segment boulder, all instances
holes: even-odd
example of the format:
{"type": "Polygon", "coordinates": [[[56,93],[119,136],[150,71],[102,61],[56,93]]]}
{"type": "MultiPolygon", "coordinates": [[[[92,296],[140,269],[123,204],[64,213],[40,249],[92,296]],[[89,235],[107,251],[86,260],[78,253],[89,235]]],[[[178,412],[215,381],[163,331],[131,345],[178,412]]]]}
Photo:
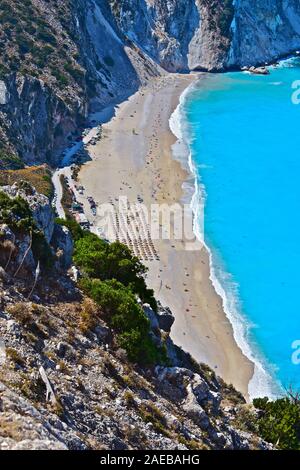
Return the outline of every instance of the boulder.
{"type": "Polygon", "coordinates": [[[20,324],[13,320],[8,320],[6,324],[7,330],[10,334],[11,333],[16,336],[20,336],[21,332],[21,329],[20,324]]]}
{"type": "Polygon", "coordinates": [[[16,241],[17,250],[17,254],[13,261],[13,264],[9,266],[14,269],[12,271],[18,270],[18,275],[20,275],[24,270],[28,271],[32,274],[34,273],[36,268],[36,264],[34,259],[32,250],[30,247],[31,243],[31,239],[30,235],[25,235],[21,237],[16,241]],[[19,270],[20,266],[22,268],[19,270]]]}
{"type": "Polygon", "coordinates": [[[210,422],[209,418],[207,414],[198,402],[194,394],[193,394],[190,390],[186,399],[183,404],[182,408],[190,419],[191,419],[203,430],[207,431],[210,425],[210,422]]]}
{"type": "Polygon", "coordinates": [[[158,311],[157,316],[159,327],[162,330],[166,332],[170,332],[172,327],[175,320],[175,319],[171,311],[168,307],[164,308],[159,308],[158,311]]]}
{"type": "Polygon", "coordinates": [[[55,224],[52,238],[51,243],[57,254],[60,267],[63,269],[67,269],[71,266],[72,262],[73,250],[74,246],[72,237],[70,231],[65,227],[55,224]]]}
{"type": "Polygon", "coordinates": [[[68,450],[67,446],[61,442],[57,440],[56,441],[52,440],[26,439],[7,447],[7,449],[12,450],[47,450],[58,450],[62,451],[64,450],[68,450]]]}
{"type": "Polygon", "coordinates": [[[0,105],[6,105],[8,103],[9,99],[9,95],[5,82],[1,80],[0,83],[0,105]]]}
{"type": "Polygon", "coordinates": [[[109,341],[110,335],[110,330],[108,327],[100,325],[97,325],[94,329],[94,331],[99,341],[103,343],[107,343],[109,341]]]}

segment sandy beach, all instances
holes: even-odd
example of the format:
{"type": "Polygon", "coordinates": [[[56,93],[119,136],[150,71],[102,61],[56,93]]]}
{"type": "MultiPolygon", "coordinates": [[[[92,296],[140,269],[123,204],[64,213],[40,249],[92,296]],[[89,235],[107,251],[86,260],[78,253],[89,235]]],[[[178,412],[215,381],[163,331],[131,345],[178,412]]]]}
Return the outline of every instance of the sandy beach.
{"type": "MultiPolygon", "coordinates": [[[[180,95],[196,77],[191,75],[187,76],[172,75],[159,78],[146,88],[142,89],[117,108],[115,117],[103,127],[102,140],[95,145],[87,147],[92,160],[83,166],[79,175],[79,182],[86,188],[81,200],[85,206],[89,220],[93,222],[93,231],[100,233],[103,228],[99,214],[94,218],[85,197],[92,196],[98,205],[109,203],[116,204],[119,196],[128,197],[129,205],[143,202],[149,209],[152,204],[168,204],[181,203],[184,195],[182,186],[191,176],[172,155],[172,147],[176,140],[169,127],[170,116],[178,104],[180,95]]],[[[247,397],[249,381],[253,374],[253,365],[243,354],[234,340],[232,327],[224,312],[221,298],[217,295],[210,279],[209,255],[206,249],[191,251],[185,250],[185,240],[151,240],[147,224],[144,228],[147,238],[137,242],[133,235],[129,237],[128,243],[136,254],[140,256],[149,269],[147,276],[148,285],[155,290],[156,296],[164,306],[169,306],[176,318],[170,335],[177,344],[192,354],[198,361],[206,363],[227,382],[232,384],[247,397]]],[[[144,221],[139,220],[139,224],[144,226],[144,221]]],[[[134,210],[131,214],[134,223],[134,210]]]]}

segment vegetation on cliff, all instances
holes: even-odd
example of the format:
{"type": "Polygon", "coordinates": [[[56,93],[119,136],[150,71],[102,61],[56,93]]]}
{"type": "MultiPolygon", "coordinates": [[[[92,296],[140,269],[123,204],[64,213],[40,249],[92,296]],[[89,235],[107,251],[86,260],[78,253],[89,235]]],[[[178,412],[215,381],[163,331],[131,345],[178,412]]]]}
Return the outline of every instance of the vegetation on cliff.
{"type": "Polygon", "coordinates": [[[149,303],[156,312],[157,306],[153,291],[147,288],[144,277],[146,270],[145,266],[133,255],[128,247],[118,242],[109,244],[93,234],[77,231],[79,238],[75,243],[74,256],[74,262],[83,272],[85,276],[80,284],[83,289],[103,310],[107,322],[115,331],[119,345],[126,350],[130,360],[145,364],[156,364],[165,360],[163,349],[156,346],[150,336],[150,323],[138,302],[137,295],[143,303],[149,303]]]}
{"type": "Polygon", "coordinates": [[[256,408],[262,412],[258,420],[258,430],[261,436],[267,441],[272,443],[282,450],[300,450],[300,401],[298,396],[294,397],[291,396],[272,401],[267,398],[259,399],[255,399],[253,403],[256,408]]]}
{"type": "Polygon", "coordinates": [[[0,186],[11,185],[18,182],[25,181],[35,187],[38,192],[45,195],[50,198],[53,196],[53,186],[51,180],[51,171],[47,165],[39,165],[37,166],[32,166],[20,169],[6,170],[1,170],[0,175],[0,186]]]}
{"type": "Polygon", "coordinates": [[[48,11],[43,9],[41,5],[30,0],[13,1],[2,0],[0,4],[0,40],[3,46],[10,46],[1,48],[0,57],[0,79],[9,73],[19,71],[30,76],[45,78],[53,77],[53,84],[63,91],[64,87],[71,85],[81,89],[83,85],[82,81],[84,74],[77,62],[78,52],[73,40],[66,40],[66,33],[70,33],[70,13],[72,12],[71,1],[61,1],[55,2],[56,14],[60,17],[65,29],[65,33],[58,26],[56,22],[51,21],[48,11]]]}
{"type": "MultiPolygon", "coordinates": [[[[11,412],[11,400],[20,401],[22,409],[24,399],[11,395],[11,388],[33,403],[38,411],[31,411],[26,419],[37,420],[30,432],[40,429],[38,422],[51,415],[51,423],[61,422],[54,434],[63,429],[60,439],[68,448],[97,448],[99,441],[113,449],[116,433],[122,437],[123,448],[155,448],[158,444],[169,448],[195,449],[208,448],[268,448],[266,441],[281,449],[299,449],[300,421],[299,398],[284,398],[273,402],[266,399],[253,400],[256,411],[231,387],[226,385],[206,366],[198,364],[171,342],[167,333],[157,329],[147,316],[143,305],[138,302],[137,296],[147,295],[153,298],[153,292],[147,291],[144,279],[145,268],[122,244],[109,244],[90,233],[84,231],[72,220],[59,222],[69,227],[75,238],[74,261],[81,269],[80,291],[63,272],[46,275],[38,282],[35,291],[37,304],[26,301],[23,294],[30,290],[27,276],[12,280],[9,273],[3,274],[6,262],[2,263],[0,282],[5,296],[0,295],[4,314],[0,319],[0,333],[5,336],[7,361],[11,366],[3,372],[0,366],[0,390],[5,382],[5,412],[11,412]],[[44,386],[40,377],[36,375],[41,364],[45,366],[51,380],[55,385],[55,405],[44,402],[44,386]],[[134,436],[128,423],[143,431],[134,436]],[[82,428],[79,441],[71,429],[82,428]],[[114,426],[115,431],[112,437],[107,431],[107,426],[114,426]],[[104,407],[99,407],[99,390],[104,407]],[[156,369],[143,367],[159,364],[156,369]],[[103,418],[107,421],[103,428],[103,418]]],[[[12,198],[0,192],[0,217],[2,224],[7,224],[18,236],[36,230],[33,214],[25,200],[19,197],[12,198]]],[[[11,441],[20,439],[10,428],[11,441]]],[[[50,449],[57,444],[50,432],[50,449]]],[[[23,422],[22,435],[30,435],[23,422]]],[[[24,191],[30,192],[30,187],[24,184],[24,191]]],[[[2,430],[0,416],[0,438],[2,430]]]]}
{"type": "MultiPolygon", "coordinates": [[[[28,204],[22,197],[18,196],[14,198],[10,198],[6,193],[0,191],[0,224],[5,224],[17,235],[22,237],[25,235],[29,236],[31,240],[31,246],[33,255],[37,263],[40,262],[41,268],[47,271],[53,266],[53,256],[50,247],[45,238],[44,234],[38,227],[32,215],[32,213],[28,204]]],[[[22,180],[19,186],[26,190],[31,191],[32,187],[22,180]]],[[[0,249],[3,248],[1,241],[0,243],[0,249]]],[[[0,233],[0,241],[1,239],[1,231],[0,233]]]]}

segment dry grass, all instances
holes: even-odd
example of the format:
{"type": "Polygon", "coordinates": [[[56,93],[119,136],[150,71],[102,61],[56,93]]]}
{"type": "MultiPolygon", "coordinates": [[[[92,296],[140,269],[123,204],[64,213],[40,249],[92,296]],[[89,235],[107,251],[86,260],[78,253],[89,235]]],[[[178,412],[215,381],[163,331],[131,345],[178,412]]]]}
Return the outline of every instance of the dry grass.
{"type": "Polygon", "coordinates": [[[17,170],[2,170],[0,173],[0,186],[7,185],[11,185],[15,183],[15,182],[26,181],[32,185],[38,192],[43,194],[51,198],[53,194],[53,186],[51,180],[51,172],[47,165],[41,165],[39,166],[32,166],[17,170]]]}
{"type": "Polygon", "coordinates": [[[184,445],[190,450],[209,450],[209,449],[202,441],[198,441],[194,439],[188,440],[182,436],[179,436],[178,441],[180,443],[184,445]]]}
{"type": "Polygon", "coordinates": [[[16,349],[9,347],[7,348],[6,349],[6,356],[16,365],[21,366],[25,366],[25,361],[21,356],[16,349]]]}
{"type": "Polygon", "coordinates": [[[133,393],[131,391],[127,390],[124,393],[124,398],[128,406],[135,406],[135,397],[133,393]]]}
{"type": "Polygon", "coordinates": [[[13,318],[23,325],[29,324],[32,320],[31,303],[19,302],[12,305],[8,306],[6,310],[13,318]]]}
{"type": "Polygon", "coordinates": [[[85,298],[82,303],[82,306],[80,314],[80,323],[79,325],[80,329],[83,333],[87,333],[88,331],[92,330],[96,327],[98,322],[99,308],[91,299],[85,298]]]}
{"type": "Polygon", "coordinates": [[[138,408],[138,412],[142,420],[146,423],[151,423],[155,431],[167,437],[172,438],[172,434],[167,428],[167,422],[165,417],[162,411],[154,404],[149,402],[143,404],[138,408]]]}
{"type": "Polygon", "coordinates": [[[12,439],[17,442],[22,440],[23,438],[24,432],[24,428],[22,422],[12,421],[10,415],[8,414],[3,413],[1,416],[0,423],[0,434],[2,438],[8,438],[12,439]]]}

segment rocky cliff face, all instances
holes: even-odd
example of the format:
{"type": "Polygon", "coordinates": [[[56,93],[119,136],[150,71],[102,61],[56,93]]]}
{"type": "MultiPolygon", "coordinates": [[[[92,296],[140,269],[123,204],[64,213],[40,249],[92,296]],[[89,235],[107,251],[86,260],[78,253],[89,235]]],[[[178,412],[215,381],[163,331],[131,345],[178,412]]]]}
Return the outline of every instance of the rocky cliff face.
{"type": "Polygon", "coordinates": [[[300,3],[296,0],[270,0],[266,1],[258,0],[235,0],[234,4],[235,10],[234,20],[232,24],[232,40],[229,55],[225,65],[237,67],[243,66],[247,66],[259,63],[269,62],[293,52],[300,47],[300,3]]]}
{"type": "Polygon", "coordinates": [[[82,99],[78,101],[75,107],[70,107],[47,85],[45,81],[34,77],[15,73],[8,76],[5,81],[0,82],[5,94],[1,104],[0,120],[3,136],[2,144],[6,144],[7,148],[12,148],[26,164],[32,164],[43,161],[54,162],[53,149],[65,144],[65,137],[76,128],[85,115],[85,103],[82,99]]]}
{"type": "Polygon", "coordinates": [[[165,350],[165,359],[148,366],[138,365],[129,360],[125,350],[120,349],[116,331],[108,325],[104,310],[84,294],[73,280],[70,268],[72,248],[69,232],[54,223],[48,199],[24,183],[20,186],[7,186],[1,194],[0,221],[0,449],[63,449],[67,450],[104,449],[118,450],[129,449],[268,449],[272,447],[261,439],[255,421],[258,413],[232,386],[228,386],[208,367],[193,360],[191,356],[176,346],[169,336],[174,319],[170,310],[159,305],[156,313],[148,304],[139,303],[149,321],[152,343],[165,350]],[[32,240],[33,224],[28,228],[30,216],[24,209],[24,200],[37,227],[56,257],[56,264],[47,271],[42,269],[36,280],[34,274],[40,252],[33,250],[32,240]]]}
{"type": "Polygon", "coordinates": [[[18,275],[33,280],[38,263],[40,263],[40,270],[43,272],[46,265],[50,262],[54,265],[57,272],[64,271],[70,267],[72,259],[73,249],[73,243],[69,230],[56,224],[54,218],[54,214],[49,200],[46,196],[39,194],[36,190],[26,183],[22,183],[11,186],[5,186],[1,188],[1,193],[5,194],[12,202],[20,199],[24,201],[29,209],[32,217],[33,223],[27,220],[20,225],[19,209],[9,208],[10,216],[6,216],[5,202],[0,208],[0,265],[5,267],[6,275],[18,275]]]}
{"type": "Polygon", "coordinates": [[[74,139],[89,113],[125,99],[134,92],[151,77],[160,73],[160,67],[119,31],[107,2],[102,0],[82,0],[62,1],[30,0],[30,12],[20,0],[12,4],[5,0],[0,4],[0,41],[3,46],[0,55],[0,166],[4,167],[3,161],[14,161],[14,155],[18,155],[26,164],[45,162],[55,165],[59,162],[61,150],[67,145],[68,139],[74,139]],[[11,155],[11,159],[2,157],[4,153],[11,155]],[[9,48],[11,52],[9,58],[5,52],[9,48]],[[16,18],[20,21],[16,28],[16,18]]]}
{"type": "Polygon", "coordinates": [[[141,2],[124,0],[118,1],[110,0],[110,4],[118,25],[124,34],[150,55],[168,71],[204,70],[219,71],[231,67],[238,68],[244,66],[263,64],[295,51],[300,45],[300,7],[298,1],[276,0],[271,0],[267,2],[260,0],[171,0],[167,1],[155,0],[145,0],[141,2]]]}
{"type": "Polygon", "coordinates": [[[225,69],[259,64],[276,59],[300,48],[300,7],[297,0],[150,0],[30,0],[25,4],[19,0],[13,3],[3,0],[0,6],[0,134],[0,166],[3,161],[13,162],[16,154],[26,163],[45,162],[56,165],[60,158],[60,151],[84,122],[89,112],[97,111],[110,104],[115,104],[125,99],[154,76],[162,73],[195,70],[221,71],[225,69]]]}

